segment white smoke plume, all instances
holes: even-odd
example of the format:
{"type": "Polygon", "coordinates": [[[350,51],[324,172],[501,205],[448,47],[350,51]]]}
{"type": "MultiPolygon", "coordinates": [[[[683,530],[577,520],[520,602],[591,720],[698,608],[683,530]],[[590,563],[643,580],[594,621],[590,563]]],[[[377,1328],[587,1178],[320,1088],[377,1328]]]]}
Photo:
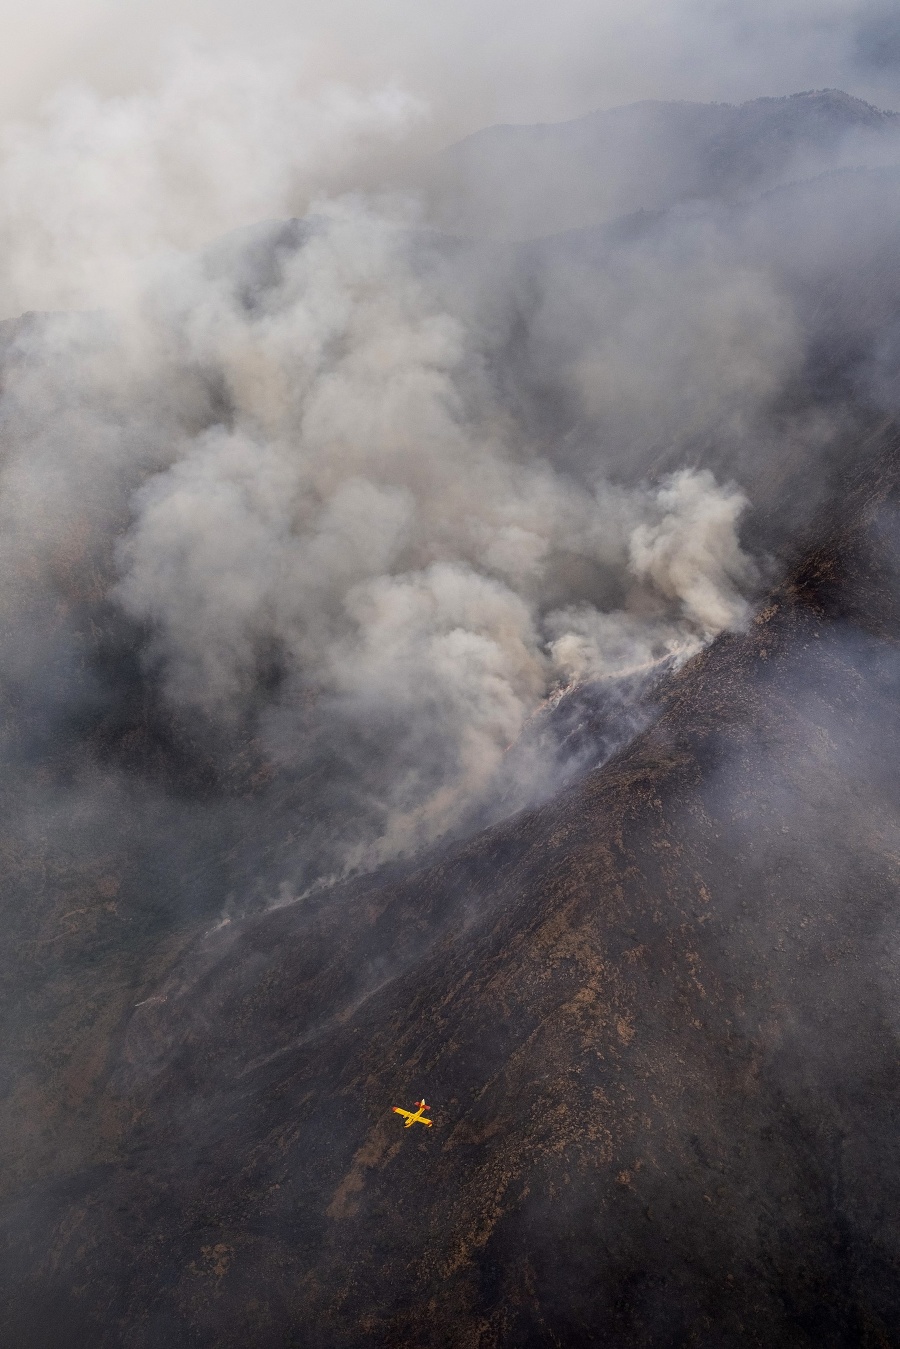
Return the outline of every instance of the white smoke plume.
{"type": "Polygon", "coordinates": [[[755,573],[736,536],[746,498],[705,471],[679,470],[657,486],[614,487],[597,464],[588,476],[571,474],[508,412],[490,372],[485,333],[461,305],[449,302],[446,257],[354,198],[322,207],[303,225],[245,232],[204,253],[174,259],[106,315],[55,319],[21,329],[6,365],[6,544],[18,567],[45,573],[66,535],[80,532],[79,554],[94,560],[106,552],[104,592],[144,634],[144,667],[173,709],[227,735],[249,727],[275,771],[307,773],[316,762],[340,763],[370,822],[347,825],[346,857],[359,864],[439,837],[486,796],[507,752],[540,704],[573,680],[610,679],[687,657],[722,629],[742,624],[755,573]]]}
{"type": "Polygon", "coordinates": [[[310,79],[301,62],[206,51],[182,43],[156,89],[110,98],[84,84],[65,85],[46,102],[38,118],[8,124],[0,132],[0,314],[119,305],[146,281],[148,272],[174,251],[196,248],[231,229],[271,216],[302,215],[317,194],[365,183],[369,164],[402,140],[424,115],[424,105],[390,84],[368,92],[337,83],[310,79]]]}
{"type": "MultiPolygon", "coordinates": [[[[519,245],[448,237],[429,227],[416,198],[347,188],[389,181],[378,169],[428,118],[423,105],[391,86],[368,92],[302,78],[290,62],[204,55],[185,49],[158,90],[112,97],[70,88],[33,124],[7,129],[0,151],[0,296],[7,312],[43,311],[4,327],[0,544],[6,570],[4,659],[15,684],[36,707],[99,707],[108,693],[97,683],[95,630],[140,672],[141,694],[216,755],[252,753],[272,780],[302,783],[334,856],[356,865],[433,841],[495,799],[521,804],[560,782],[523,742],[563,690],[588,682],[632,689],[746,620],[761,576],[739,533],[758,490],[799,516],[817,492],[807,468],[848,421],[810,385],[809,352],[821,314],[848,333],[839,285],[823,292],[818,275],[882,264],[895,193],[891,169],[853,176],[854,194],[828,175],[748,204],[695,202],[626,229],[519,245]],[[788,501],[784,475],[794,464],[804,500],[788,501]]],[[[885,333],[872,303],[852,331],[868,382],[885,333]]],[[[872,292],[891,305],[882,279],[872,292]]]]}

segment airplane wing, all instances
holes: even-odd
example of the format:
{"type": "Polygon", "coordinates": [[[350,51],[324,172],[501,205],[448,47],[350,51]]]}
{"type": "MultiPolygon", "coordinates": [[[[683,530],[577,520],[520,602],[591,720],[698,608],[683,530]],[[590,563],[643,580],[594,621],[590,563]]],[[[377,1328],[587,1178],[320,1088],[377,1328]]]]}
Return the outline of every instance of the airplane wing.
{"type": "Polygon", "coordinates": [[[398,1114],[402,1116],[406,1119],[410,1119],[413,1113],[402,1109],[398,1107],[393,1107],[393,1111],[398,1114]]]}

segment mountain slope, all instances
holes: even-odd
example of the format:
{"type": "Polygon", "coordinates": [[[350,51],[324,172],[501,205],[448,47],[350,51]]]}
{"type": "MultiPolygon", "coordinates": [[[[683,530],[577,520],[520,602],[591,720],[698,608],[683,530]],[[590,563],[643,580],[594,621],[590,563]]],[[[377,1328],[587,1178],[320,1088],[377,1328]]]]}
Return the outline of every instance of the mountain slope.
{"type": "Polygon", "coordinates": [[[898,553],[897,446],[890,443],[746,635],[723,638],[669,681],[656,723],[622,754],[551,803],[456,846],[420,869],[381,873],[201,941],[130,1022],[107,1093],[119,1121],[115,1160],[88,1168],[11,1214],[7,1341],[21,1345],[234,1346],[737,1345],[890,1345],[900,1343],[897,1143],[897,892],[900,827],[896,744],[900,683],[896,641],[898,553]],[[391,1109],[426,1094],[436,1127],[406,1132],[391,1109]]]}

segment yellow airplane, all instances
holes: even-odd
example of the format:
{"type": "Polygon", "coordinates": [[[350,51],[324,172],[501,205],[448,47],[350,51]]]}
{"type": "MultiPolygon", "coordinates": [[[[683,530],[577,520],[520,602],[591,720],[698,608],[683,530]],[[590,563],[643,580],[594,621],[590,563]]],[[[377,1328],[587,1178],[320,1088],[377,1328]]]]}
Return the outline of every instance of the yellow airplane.
{"type": "Polygon", "coordinates": [[[410,1112],[397,1107],[393,1107],[394,1112],[404,1117],[405,1121],[404,1127],[409,1128],[417,1122],[431,1128],[433,1122],[429,1119],[425,1118],[422,1112],[431,1108],[422,1100],[416,1103],[417,1107],[416,1112],[410,1112]]]}

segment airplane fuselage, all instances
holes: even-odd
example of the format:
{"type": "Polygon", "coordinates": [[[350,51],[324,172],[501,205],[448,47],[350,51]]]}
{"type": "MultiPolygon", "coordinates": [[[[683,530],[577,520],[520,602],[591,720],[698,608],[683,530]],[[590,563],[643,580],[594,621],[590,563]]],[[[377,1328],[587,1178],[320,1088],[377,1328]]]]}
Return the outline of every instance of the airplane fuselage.
{"type": "Polygon", "coordinates": [[[404,1127],[409,1128],[416,1123],[424,1124],[427,1128],[432,1126],[432,1121],[424,1116],[423,1111],[429,1109],[424,1100],[417,1103],[417,1109],[413,1112],[407,1111],[397,1107],[393,1107],[393,1111],[404,1118],[404,1127]]]}

